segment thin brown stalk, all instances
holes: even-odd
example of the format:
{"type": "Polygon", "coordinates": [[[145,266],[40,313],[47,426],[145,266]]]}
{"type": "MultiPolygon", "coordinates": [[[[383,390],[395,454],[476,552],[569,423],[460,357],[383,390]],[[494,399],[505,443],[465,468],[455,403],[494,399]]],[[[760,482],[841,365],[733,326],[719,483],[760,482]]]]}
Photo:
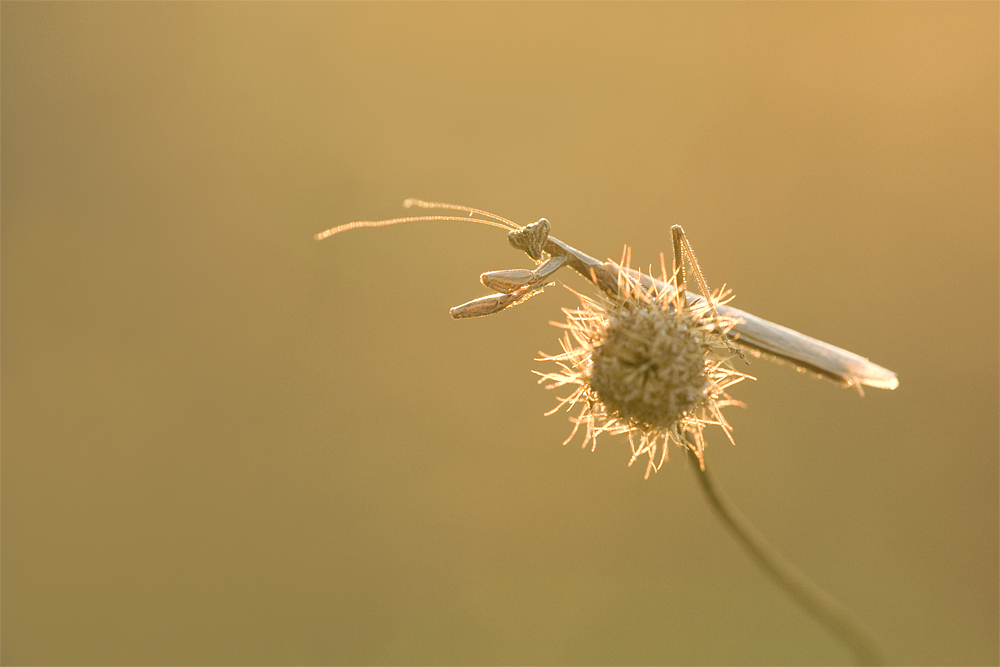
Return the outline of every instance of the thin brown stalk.
{"type": "Polygon", "coordinates": [[[695,457],[689,456],[693,469],[710,504],[722,521],[763,570],[784,589],[807,611],[851,649],[859,665],[880,665],[884,663],[877,646],[855,615],[844,605],[817,585],[769,544],[759,532],[727,498],[707,470],[702,468],[695,457]]]}

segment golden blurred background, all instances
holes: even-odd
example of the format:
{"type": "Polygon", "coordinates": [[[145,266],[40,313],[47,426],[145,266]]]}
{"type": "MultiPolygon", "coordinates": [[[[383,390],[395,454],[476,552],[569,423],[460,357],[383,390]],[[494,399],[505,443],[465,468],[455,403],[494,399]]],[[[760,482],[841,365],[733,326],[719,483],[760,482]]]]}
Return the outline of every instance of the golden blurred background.
{"type": "MultiPolygon", "coordinates": [[[[602,438],[595,453],[561,445],[571,426],[531,373],[538,351],[558,352],[553,320],[575,299],[560,286],[494,318],[453,322],[447,309],[488,292],[476,281],[481,271],[531,266],[495,229],[446,221],[356,232],[316,243],[312,234],[345,221],[401,216],[406,196],[468,204],[526,223],[547,216],[554,235],[597,257],[618,257],[627,242],[641,267],[669,248],[669,225],[683,223],[710,284],[733,287],[736,306],[864,355],[900,374],[899,390],[856,392],[759,360],[748,369],[759,379],[733,390],[749,409],[729,411],[738,446],[711,432],[706,457],[720,484],[774,545],[867,622],[893,664],[998,664],[998,650],[998,192],[998,24],[998,3],[404,3],[2,3],[2,663],[15,664],[839,664],[851,655],[769,581],[713,518],[680,451],[645,483],[622,438],[602,438]]],[[[565,271],[566,285],[585,291],[585,282],[565,271]]]]}

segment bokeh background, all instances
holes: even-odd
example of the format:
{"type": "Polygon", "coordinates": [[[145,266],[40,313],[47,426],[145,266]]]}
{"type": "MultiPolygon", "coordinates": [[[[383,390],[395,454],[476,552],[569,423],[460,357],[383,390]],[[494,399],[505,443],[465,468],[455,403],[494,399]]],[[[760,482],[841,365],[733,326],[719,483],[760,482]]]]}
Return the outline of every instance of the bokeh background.
{"type": "Polygon", "coordinates": [[[494,318],[455,322],[447,308],[487,293],[477,280],[480,271],[531,266],[494,228],[443,222],[360,231],[317,243],[311,235],[341,222],[401,216],[404,197],[465,203],[526,223],[547,216],[558,237],[600,258],[618,257],[627,242],[638,265],[656,264],[674,223],[684,224],[710,284],[732,286],[739,307],[865,355],[900,373],[899,390],[858,393],[760,360],[748,369],[760,378],[733,391],[750,406],[729,411],[738,446],[712,433],[707,461],[730,496],[782,552],[867,622],[893,664],[998,664],[998,7],[997,3],[327,4],[2,2],[2,663],[21,664],[838,664],[851,655],[765,578],[712,516],[680,451],[647,482],[621,439],[602,439],[595,453],[560,444],[571,428],[564,414],[545,418],[557,396],[534,383],[535,355],[558,350],[551,322],[575,299],[560,286],[494,318]]]}

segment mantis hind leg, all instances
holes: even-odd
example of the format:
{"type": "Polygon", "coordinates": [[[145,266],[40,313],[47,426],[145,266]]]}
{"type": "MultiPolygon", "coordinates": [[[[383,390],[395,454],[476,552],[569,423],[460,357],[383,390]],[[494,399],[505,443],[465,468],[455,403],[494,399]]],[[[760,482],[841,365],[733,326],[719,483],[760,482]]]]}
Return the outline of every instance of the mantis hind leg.
{"type": "Polygon", "coordinates": [[[699,287],[708,305],[716,326],[722,335],[727,347],[745,361],[748,361],[742,351],[731,344],[729,336],[725,332],[713,298],[699,266],[690,244],[683,229],[680,225],[673,225],[671,229],[673,250],[673,267],[677,299],[676,303],[681,307],[685,307],[687,303],[686,282],[683,259],[686,256],[699,287]]]}

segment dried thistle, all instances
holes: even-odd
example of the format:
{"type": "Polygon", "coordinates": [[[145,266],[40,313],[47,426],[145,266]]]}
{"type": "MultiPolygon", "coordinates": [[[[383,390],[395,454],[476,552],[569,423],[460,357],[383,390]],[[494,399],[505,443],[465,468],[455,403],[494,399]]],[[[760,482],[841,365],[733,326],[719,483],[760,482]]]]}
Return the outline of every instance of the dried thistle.
{"type": "Polygon", "coordinates": [[[552,324],[566,331],[560,341],[562,352],[556,355],[542,355],[539,360],[556,362],[561,370],[544,373],[535,371],[548,389],[573,385],[574,389],[548,415],[564,407],[579,412],[569,418],[575,427],[563,445],[571,441],[581,426],[585,427],[583,446],[595,446],[600,433],[628,434],[632,454],[629,466],[644,454],[647,458],[646,478],[667,460],[669,442],[691,449],[704,469],[705,426],[718,425],[732,443],[731,427],[721,412],[724,407],[744,404],[729,397],[727,388],[751,376],[736,370],[731,363],[734,352],[727,335],[739,318],[718,315],[718,307],[731,300],[731,293],[724,288],[703,299],[689,302],[677,285],[677,272],[668,279],[665,268],[660,283],[643,284],[630,270],[620,271],[617,298],[591,298],[575,292],[580,301],[580,308],[563,308],[567,321],[552,324]]]}

